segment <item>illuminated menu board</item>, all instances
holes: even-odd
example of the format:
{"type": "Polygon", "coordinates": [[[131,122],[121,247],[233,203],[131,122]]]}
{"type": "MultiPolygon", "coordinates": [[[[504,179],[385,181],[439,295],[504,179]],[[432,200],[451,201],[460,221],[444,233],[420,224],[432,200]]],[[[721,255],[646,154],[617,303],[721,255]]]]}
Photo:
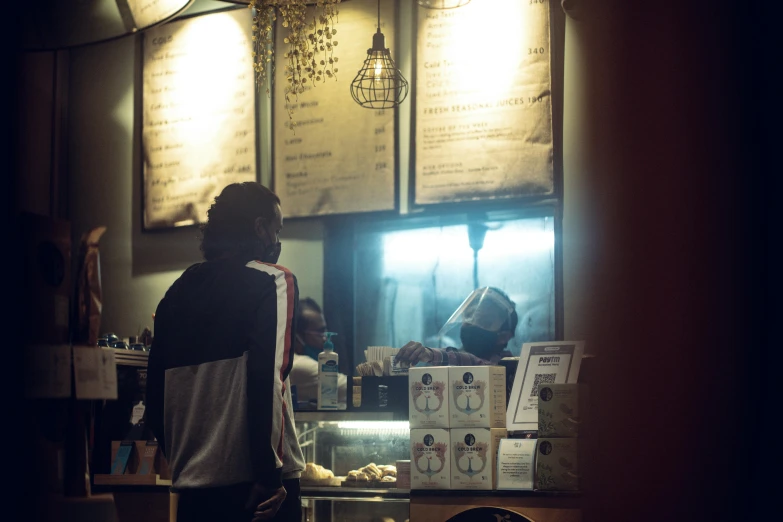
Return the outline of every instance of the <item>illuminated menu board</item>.
{"type": "Polygon", "coordinates": [[[419,7],[417,13],[417,32],[414,134],[415,204],[427,204],[544,195],[553,194],[553,154],[550,55],[550,33],[549,2],[545,0],[495,0],[472,2],[456,9],[436,10],[419,7]]]}
{"type": "MultiPolygon", "coordinates": [[[[284,52],[288,47],[285,43],[286,29],[282,28],[278,17],[276,48],[276,69],[273,100],[274,189],[281,199],[286,217],[294,217],[390,210],[395,209],[395,111],[391,109],[381,110],[363,108],[352,99],[349,85],[363,64],[377,28],[377,2],[347,2],[340,3],[333,41],[338,41],[333,56],[338,58],[336,76],[306,87],[296,100],[293,96],[285,99],[286,77],[284,52]],[[292,110],[290,117],[286,107],[290,102],[292,110]]],[[[386,45],[394,55],[394,35],[395,1],[384,0],[381,5],[381,29],[386,37],[386,45]]],[[[311,7],[310,20],[317,8],[311,7]]],[[[324,59],[323,55],[316,54],[316,60],[324,59]]]]}
{"type": "Polygon", "coordinates": [[[185,19],[153,28],[143,33],[143,121],[142,125],[144,204],[144,228],[149,229],[192,225],[206,221],[206,212],[216,195],[229,183],[256,180],[256,149],[255,84],[252,62],[251,28],[252,14],[247,7],[185,19]]]}

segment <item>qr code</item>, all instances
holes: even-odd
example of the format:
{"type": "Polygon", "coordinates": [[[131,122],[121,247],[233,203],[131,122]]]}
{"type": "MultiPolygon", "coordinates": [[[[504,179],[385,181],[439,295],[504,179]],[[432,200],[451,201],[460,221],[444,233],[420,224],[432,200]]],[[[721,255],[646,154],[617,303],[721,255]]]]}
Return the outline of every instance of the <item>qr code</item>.
{"type": "Polygon", "coordinates": [[[538,395],[539,384],[555,383],[556,373],[550,373],[548,374],[535,374],[534,381],[530,397],[534,397],[538,395]]]}

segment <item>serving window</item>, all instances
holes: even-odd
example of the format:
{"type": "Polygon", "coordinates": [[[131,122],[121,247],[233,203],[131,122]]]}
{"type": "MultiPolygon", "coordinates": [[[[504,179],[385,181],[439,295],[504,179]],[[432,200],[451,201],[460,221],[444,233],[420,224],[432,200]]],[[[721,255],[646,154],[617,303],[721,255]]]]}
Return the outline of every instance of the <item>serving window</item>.
{"type": "MultiPolygon", "coordinates": [[[[433,347],[461,346],[460,338],[438,337],[439,331],[463,300],[477,287],[494,286],[506,292],[515,304],[518,320],[514,337],[507,346],[514,356],[519,354],[522,343],[557,339],[559,318],[558,273],[555,212],[553,207],[542,207],[533,212],[514,211],[477,214],[468,214],[360,223],[353,226],[335,225],[326,238],[325,312],[331,329],[344,332],[334,340],[340,351],[356,361],[363,361],[366,346],[385,346],[400,347],[412,339],[433,347]],[[342,336],[342,346],[336,343],[342,336]]],[[[352,372],[354,365],[346,360],[345,370],[352,372]]]]}

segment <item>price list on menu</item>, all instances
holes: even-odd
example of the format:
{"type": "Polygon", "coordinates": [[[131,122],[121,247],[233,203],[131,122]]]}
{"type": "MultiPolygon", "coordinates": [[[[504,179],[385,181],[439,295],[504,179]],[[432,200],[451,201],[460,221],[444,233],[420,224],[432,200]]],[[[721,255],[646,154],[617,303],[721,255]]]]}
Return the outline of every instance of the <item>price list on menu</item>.
{"type": "MultiPolygon", "coordinates": [[[[316,60],[328,61],[328,57],[336,57],[336,77],[305,85],[305,90],[296,97],[292,93],[286,101],[285,91],[287,84],[284,56],[286,31],[278,20],[276,40],[277,53],[273,101],[274,141],[274,190],[281,197],[287,217],[297,217],[390,210],[395,209],[395,155],[394,144],[395,122],[393,109],[380,110],[363,108],[352,99],[349,85],[365,60],[377,26],[377,4],[373,2],[347,2],[338,4],[339,14],[334,27],[337,31],[330,40],[336,45],[333,53],[316,52],[316,60]]],[[[394,36],[395,2],[384,0],[381,5],[381,29],[386,37],[386,46],[394,51],[394,36]]],[[[308,19],[312,20],[318,8],[309,7],[308,19]]]]}
{"type": "Polygon", "coordinates": [[[549,2],[545,0],[495,0],[491,2],[472,2],[456,9],[442,10],[418,8],[414,133],[415,175],[415,203],[422,204],[544,195],[553,193],[553,161],[549,2]]]}
{"type": "Polygon", "coordinates": [[[192,225],[206,221],[206,212],[216,195],[229,183],[256,180],[255,82],[252,63],[251,12],[246,8],[198,16],[159,26],[144,32],[143,49],[143,117],[142,131],[144,194],[144,225],[146,229],[192,225]]]}

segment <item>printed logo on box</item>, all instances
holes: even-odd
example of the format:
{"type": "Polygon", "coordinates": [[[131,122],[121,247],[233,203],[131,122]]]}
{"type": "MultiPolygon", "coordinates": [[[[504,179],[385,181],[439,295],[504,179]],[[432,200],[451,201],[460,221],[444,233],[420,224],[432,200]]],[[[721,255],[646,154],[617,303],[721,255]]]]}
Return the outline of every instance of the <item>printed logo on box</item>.
{"type": "MultiPolygon", "coordinates": [[[[487,454],[488,444],[481,442],[477,443],[474,435],[469,433],[464,436],[464,442],[457,442],[455,445],[455,463],[458,471],[462,474],[468,476],[470,481],[485,469],[487,462],[487,454]]],[[[486,476],[481,479],[486,480],[486,476]]]]}
{"type": "Polygon", "coordinates": [[[437,481],[432,481],[432,477],[443,470],[446,462],[446,453],[448,449],[448,445],[442,442],[436,443],[432,434],[426,434],[421,441],[414,444],[414,463],[419,473],[427,476],[428,480],[421,484],[435,486],[440,483],[437,481]],[[426,460],[426,467],[423,466],[426,460]]]}
{"type": "Polygon", "coordinates": [[[536,459],[536,489],[543,490],[578,490],[580,477],[578,469],[576,439],[562,438],[564,439],[543,440],[539,438],[537,443],[538,449],[538,455],[536,459]]]}
{"type": "Polygon", "coordinates": [[[474,381],[474,375],[470,372],[465,372],[462,377],[462,382],[458,381],[453,381],[453,402],[456,409],[461,412],[469,416],[473,413],[481,409],[485,400],[486,386],[486,382],[479,380],[474,381]]]}
{"type": "Polygon", "coordinates": [[[445,382],[434,381],[430,373],[424,373],[421,378],[421,382],[414,382],[411,386],[412,399],[415,410],[429,417],[440,410],[443,404],[443,396],[446,386],[445,382]],[[419,400],[422,397],[423,401],[419,400]]]}

